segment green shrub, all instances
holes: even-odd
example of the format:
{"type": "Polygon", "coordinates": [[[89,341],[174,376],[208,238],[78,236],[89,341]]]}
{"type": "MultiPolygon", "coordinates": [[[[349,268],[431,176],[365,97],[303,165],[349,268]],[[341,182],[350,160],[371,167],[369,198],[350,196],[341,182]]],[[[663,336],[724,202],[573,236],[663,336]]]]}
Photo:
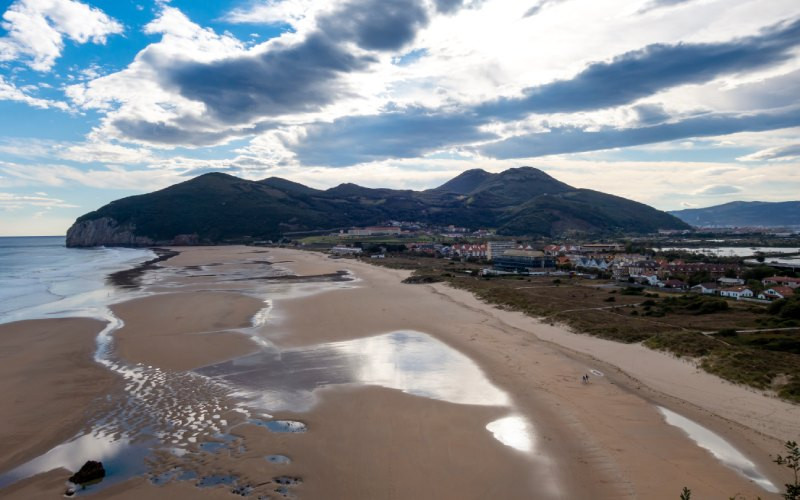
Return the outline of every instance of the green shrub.
{"type": "Polygon", "coordinates": [[[728,302],[723,299],[707,299],[702,302],[696,314],[709,314],[722,311],[728,310],[729,306],[728,302]]]}

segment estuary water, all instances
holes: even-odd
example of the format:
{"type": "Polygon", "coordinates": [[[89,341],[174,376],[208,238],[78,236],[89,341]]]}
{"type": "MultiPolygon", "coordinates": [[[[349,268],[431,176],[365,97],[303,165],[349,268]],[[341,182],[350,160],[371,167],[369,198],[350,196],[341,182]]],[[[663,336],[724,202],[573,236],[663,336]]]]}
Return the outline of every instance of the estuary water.
{"type": "Polygon", "coordinates": [[[84,315],[94,317],[94,310],[111,302],[118,291],[105,283],[108,274],[131,267],[155,257],[150,249],[116,248],[66,248],[64,236],[49,236],[44,237],[0,237],[0,323],[37,318],[84,315]]]}

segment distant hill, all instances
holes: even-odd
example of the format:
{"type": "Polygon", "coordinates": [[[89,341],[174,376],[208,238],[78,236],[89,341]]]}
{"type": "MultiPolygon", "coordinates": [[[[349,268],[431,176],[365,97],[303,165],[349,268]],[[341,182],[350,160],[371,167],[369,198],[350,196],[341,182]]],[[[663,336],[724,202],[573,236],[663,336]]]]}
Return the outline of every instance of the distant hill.
{"type": "Polygon", "coordinates": [[[421,191],[365,188],[354,184],[343,184],[327,190],[318,190],[284,179],[273,177],[259,181],[250,181],[220,173],[206,174],[152,193],[120,199],[77,219],[67,234],[67,246],[185,244],[212,244],[278,239],[287,233],[372,225],[391,219],[474,228],[493,228],[503,235],[557,235],[566,233],[607,234],[654,232],[659,229],[683,229],[689,227],[675,217],[643,204],[595,191],[574,188],[535,168],[521,167],[494,174],[478,169],[465,172],[437,188],[421,191]]]}
{"type": "Polygon", "coordinates": [[[778,202],[747,202],[738,201],[705,208],[679,210],[668,212],[693,226],[700,227],[800,227],[800,201],[778,202]]]}

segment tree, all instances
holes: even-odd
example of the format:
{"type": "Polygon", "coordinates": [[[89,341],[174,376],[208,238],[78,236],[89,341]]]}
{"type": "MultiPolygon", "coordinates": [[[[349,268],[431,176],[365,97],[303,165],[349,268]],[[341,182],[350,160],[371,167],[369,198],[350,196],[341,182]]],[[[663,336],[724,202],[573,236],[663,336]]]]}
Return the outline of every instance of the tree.
{"type": "Polygon", "coordinates": [[[691,500],[691,490],[686,487],[684,487],[682,491],[680,496],[680,500],[691,500]]]}
{"type": "Polygon", "coordinates": [[[793,471],[794,479],[794,483],[785,483],[786,491],[782,496],[787,500],[800,500],[800,449],[797,442],[793,441],[787,441],[784,446],[787,451],[787,456],[778,455],[774,461],[777,465],[785,466],[793,471]]]}

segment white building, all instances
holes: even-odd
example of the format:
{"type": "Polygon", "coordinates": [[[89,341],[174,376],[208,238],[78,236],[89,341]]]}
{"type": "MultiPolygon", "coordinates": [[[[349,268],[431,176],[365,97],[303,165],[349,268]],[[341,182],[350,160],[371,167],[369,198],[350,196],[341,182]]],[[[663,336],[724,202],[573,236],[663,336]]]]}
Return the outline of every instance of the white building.
{"type": "Polygon", "coordinates": [[[514,241],[489,241],[486,245],[486,258],[489,260],[493,260],[493,256],[497,256],[502,255],[505,251],[515,249],[517,246],[514,241]]]}
{"type": "Polygon", "coordinates": [[[356,247],[339,246],[335,246],[330,250],[330,254],[335,255],[359,255],[363,252],[362,248],[356,247]]]}
{"type": "Polygon", "coordinates": [[[735,298],[737,301],[741,298],[750,298],[754,297],[753,291],[748,288],[743,286],[727,288],[719,290],[720,296],[725,297],[735,298]]]}

